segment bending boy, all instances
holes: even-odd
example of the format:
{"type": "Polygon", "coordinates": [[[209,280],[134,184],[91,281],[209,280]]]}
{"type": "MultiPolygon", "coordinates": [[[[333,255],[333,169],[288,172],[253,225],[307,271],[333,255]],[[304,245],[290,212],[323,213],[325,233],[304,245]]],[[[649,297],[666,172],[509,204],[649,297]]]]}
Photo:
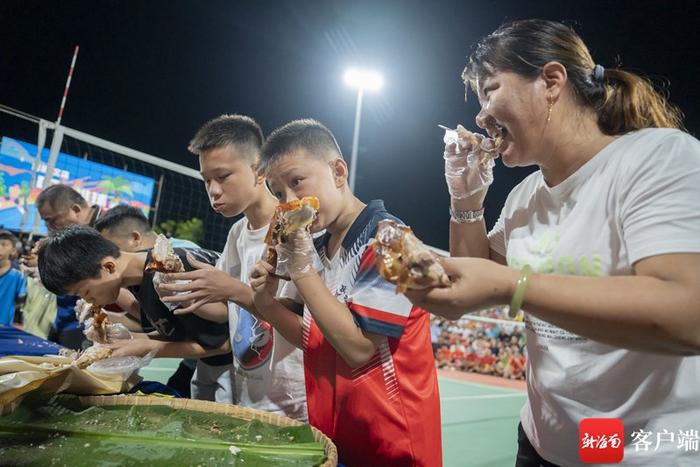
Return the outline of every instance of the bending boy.
{"type": "MultiPolygon", "coordinates": [[[[192,314],[178,315],[162,303],[153,283],[153,273],[144,272],[145,265],[151,260],[151,251],[134,252],[123,252],[92,228],[81,226],[74,226],[54,233],[45,240],[39,250],[39,271],[43,284],[53,293],[78,295],[90,303],[103,306],[116,302],[122,288],[128,288],[137,299],[141,308],[158,332],[158,339],[137,339],[122,341],[112,344],[113,356],[144,355],[153,350],[157,350],[156,357],[199,357],[198,369],[212,374],[202,378],[206,381],[218,381],[218,385],[207,394],[201,394],[199,398],[221,402],[233,402],[231,367],[225,363],[229,359],[228,326],[226,320],[226,306],[222,303],[211,303],[192,314]]],[[[205,250],[174,249],[187,269],[191,269],[187,256],[188,252],[199,258],[199,261],[212,263],[216,261],[216,256],[205,250]]]]}

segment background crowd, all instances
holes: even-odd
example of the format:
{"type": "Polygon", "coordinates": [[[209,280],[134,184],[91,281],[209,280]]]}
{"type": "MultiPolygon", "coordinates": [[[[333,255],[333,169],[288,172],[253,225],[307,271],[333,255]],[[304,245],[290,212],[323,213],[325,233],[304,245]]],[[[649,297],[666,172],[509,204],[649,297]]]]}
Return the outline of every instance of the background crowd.
{"type": "Polygon", "coordinates": [[[526,358],[524,352],[525,339],[523,322],[507,322],[503,320],[507,309],[493,308],[453,321],[434,317],[431,326],[432,336],[437,366],[441,369],[465,371],[500,376],[510,379],[525,379],[526,358]],[[485,318],[498,321],[485,322],[478,319],[485,318]]]}

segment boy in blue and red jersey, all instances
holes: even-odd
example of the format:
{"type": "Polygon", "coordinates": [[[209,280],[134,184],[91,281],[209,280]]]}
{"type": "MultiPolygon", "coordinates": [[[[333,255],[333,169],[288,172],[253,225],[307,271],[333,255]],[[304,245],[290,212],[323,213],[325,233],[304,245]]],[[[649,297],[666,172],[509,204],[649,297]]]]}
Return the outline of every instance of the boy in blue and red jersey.
{"type": "Polygon", "coordinates": [[[326,232],[314,241],[309,232],[301,230],[287,243],[291,246],[285,259],[291,280],[276,298],[277,282],[273,267],[264,261],[257,264],[251,276],[257,310],[291,342],[303,349],[309,421],[331,438],[338,447],[340,462],[347,465],[440,466],[442,462],[439,394],[431,343],[428,312],[414,306],[377,272],[373,250],[370,245],[380,220],[393,219],[379,199],[366,204],[353,195],[347,184],[348,170],[332,133],[316,120],[296,120],[274,131],[264,144],[259,169],[266,177],[272,193],[283,203],[313,195],[319,198],[320,209],[310,232],[326,232]],[[311,260],[318,253],[323,268],[317,273],[311,260]],[[303,313],[296,315],[293,301],[303,306],[303,313]]]}

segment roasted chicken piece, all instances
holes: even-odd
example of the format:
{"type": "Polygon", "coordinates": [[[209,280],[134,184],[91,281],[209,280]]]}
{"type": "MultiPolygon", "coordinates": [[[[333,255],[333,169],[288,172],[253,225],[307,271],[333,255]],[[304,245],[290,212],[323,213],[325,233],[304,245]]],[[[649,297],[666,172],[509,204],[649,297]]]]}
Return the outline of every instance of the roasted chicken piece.
{"type": "Polygon", "coordinates": [[[266,261],[274,267],[277,265],[277,253],[275,247],[279,244],[284,244],[290,234],[298,230],[303,229],[309,230],[312,224],[316,220],[320,204],[318,198],[310,195],[299,200],[294,200],[288,203],[278,205],[265,238],[265,242],[267,246],[267,254],[266,261]]]}
{"type": "Polygon", "coordinates": [[[154,246],[151,253],[151,260],[145,268],[146,272],[151,272],[172,273],[184,271],[184,266],[179,256],[175,253],[171,244],[168,238],[161,234],[159,234],[156,239],[154,246]]]}
{"type": "Polygon", "coordinates": [[[84,369],[91,365],[92,363],[109,358],[111,356],[112,350],[109,348],[101,346],[91,346],[83,351],[74,362],[79,368],[84,369]]]}
{"type": "Polygon", "coordinates": [[[101,308],[90,303],[83,299],[79,299],[74,309],[78,322],[82,324],[90,318],[92,318],[94,314],[101,310],[101,308]]]}
{"type": "Polygon", "coordinates": [[[445,287],[450,285],[450,279],[437,259],[436,255],[417,238],[409,227],[388,219],[379,222],[377,233],[372,246],[376,256],[376,263],[380,274],[387,280],[396,285],[397,293],[404,292],[408,289],[422,289],[434,287],[445,287]]]}
{"type": "Polygon", "coordinates": [[[497,158],[505,137],[506,129],[497,125],[490,129],[491,133],[495,135],[493,138],[484,136],[480,134],[472,132],[459,125],[455,131],[460,140],[467,143],[472,147],[479,157],[479,162],[482,166],[486,164],[491,160],[497,158]]]}
{"type": "Polygon", "coordinates": [[[85,334],[88,339],[94,342],[103,343],[108,343],[108,327],[111,326],[107,315],[104,311],[101,306],[92,304],[81,299],[75,307],[76,316],[79,322],[85,325],[85,334]]]}

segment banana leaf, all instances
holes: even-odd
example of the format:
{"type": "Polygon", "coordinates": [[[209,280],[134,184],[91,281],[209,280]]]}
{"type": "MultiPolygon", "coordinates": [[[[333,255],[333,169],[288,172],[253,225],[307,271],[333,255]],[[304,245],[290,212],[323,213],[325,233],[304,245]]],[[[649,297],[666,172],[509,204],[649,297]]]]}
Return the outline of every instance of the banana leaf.
{"type": "Polygon", "coordinates": [[[246,467],[271,466],[313,466],[322,464],[325,460],[323,445],[314,441],[310,426],[279,427],[256,420],[244,420],[225,415],[171,408],[166,406],[98,406],[84,407],[76,396],[66,395],[45,396],[35,395],[26,398],[13,413],[0,417],[0,464],[13,466],[38,465],[97,466],[142,465],[151,467],[180,465],[205,466],[233,465],[246,467]]]}

